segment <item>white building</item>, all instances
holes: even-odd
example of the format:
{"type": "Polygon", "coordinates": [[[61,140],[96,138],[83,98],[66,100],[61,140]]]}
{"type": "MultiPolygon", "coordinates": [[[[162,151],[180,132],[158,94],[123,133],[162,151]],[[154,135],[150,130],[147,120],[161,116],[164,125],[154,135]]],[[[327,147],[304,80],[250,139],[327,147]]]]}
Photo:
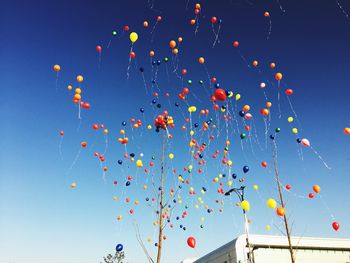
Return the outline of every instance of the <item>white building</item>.
{"type": "MultiPolygon", "coordinates": [[[[291,261],[287,237],[280,236],[249,235],[249,241],[252,257],[252,261],[248,261],[248,248],[245,235],[241,235],[241,236],[204,256],[197,260],[193,261],[195,263],[290,263],[291,261]]],[[[292,237],[292,245],[294,249],[296,258],[296,263],[350,263],[350,239],[317,238],[305,237],[292,237]]]]}

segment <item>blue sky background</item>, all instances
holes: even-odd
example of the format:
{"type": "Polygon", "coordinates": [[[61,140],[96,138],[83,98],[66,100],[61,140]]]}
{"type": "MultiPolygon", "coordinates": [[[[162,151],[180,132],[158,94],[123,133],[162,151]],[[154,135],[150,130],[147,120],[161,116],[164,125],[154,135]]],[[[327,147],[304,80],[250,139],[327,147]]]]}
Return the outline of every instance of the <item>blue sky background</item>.
{"type": "MultiPolygon", "coordinates": [[[[144,67],[148,89],[151,83],[149,50],[154,50],[156,60],[171,56],[169,41],[181,36],[184,40],[180,48],[179,69],[186,68],[188,72],[183,81],[192,80],[188,104],[212,111],[210,117],[216,118],[206,91],[210,91],[205,70],[198,62],[198,57],[205,57],[208,70],[224,88],[241,94],[242,98],[237,104],[238,110],[245,104],[251,105],[259,141],[264,144],[264,123],[258,111],[265,105],[265,98],[258,84],[269,81],[265,92],[273,104],[271,128],[280,127],[282,131],[277,138],[282,182],[293,186],[291,193],[286,192],[287,211],[293,222],[293,235],[348,238],[350,231],[348,201],[350,157],[349,148],[349,136],[344,135],[343,128],[350,126],[349,56],[350,36],[350,22],[339,8],[335,0],[306,2],[281,1],[286,12],[281,11],[277,1],[207,1],[203,4],[199,30],[196,36],[188,21],[193,17],[195,1],[190,1],[186,11],[186,1],[154,1],[154,7],[150,9],[151,1],[124,1],[3,1],[0,16],[0,79],[1,83],[0,110],[2,124],[0,146],[0,262],[58,262],[98,262],[119,243],[124,244],[128,262],[146,262],[145,257],[136,240],[132,223],[134,218],[140,226],[142,236],[151,254],[155,253],[155,238],[154,217],[144,200],[151,193],[142,190],[142,186],[149,183],[149,176],[124,160],[123,166],[117,164],[117,159],[123,159],[124,149],[117,141],[122,121],[139,117],[144,123],[143,129],[132,130],[128,124],[126,132],[130,140],[127,151],[144,154],[143,161],[147,165],[153,155],[157,157],[155,161],[159,168],[160,135],[145,128],[157,113],[166,109],[175,118],[176,128],[171,131],[174,138],[167,146],[167,154],[175,153],[173,162],[167,161],[167,170],[177,167],[177,175],[168,175],[167,188],[176,186],[178,172],[191,181],[198,194],[194,198],[188,195],[188,185],[183,186],[182,197],[183,205],[175,210],[175,216],[183,214],[185,203],[189,206],[187,219],[177,221],[173,218],[174,228],[166,230],[167,239],[164,244],[164,262],[178,262],[187,257],[199,257],[230,240],[243,232],[241,210],[233,205],[237,200],[225,199],[224,212],[219,213],[215,200],[223,198],[217,194],[218,185],[211,180],[221,172],[227,173],[227,169],[210,156],[216,149],[223,150],[226,133],[223,129],[204,155],[208,163],[203,174],[182,172],[182,168],[191,163],[188,147],[188,134],[180,130],[184,122],[182,111],[188,118],[187,105],[183,102],[176,108],[177,94],[182,91],[183,83],[171,71],[171,61],[167,64],[170,75],[168,79],[164,62],[158,68],[159,100],[163,107],[158,111],[151,103],[153,97],[146,94],[139,68],[131,67],[129,80],[125,79],[131,42],[122,29],[125,24],[140,35],[134,46],[137,64],[144,67]],[[309,139],[313,147],[333,169],[328,170],[310,148],[303,148],[303,160],[299,159],[300,146],[296,142],[286,117],[294,116],[283,92],[285,88],[292,88],[295,94],[290,98],[302,124],[292,123],[301,130],[300,137],[309,139]],[[93,107],[82,112],[82,122],[77,119],[77,107],[70,101],[74,93],[67,90],[67,85],[79,86],[75,79],[79,73],[86,79],[81,86],[84,97],[93,107]],[[103,123],[109,129],[106,162],[109,169],[104,181],[99,163],[92,153],[104,151],[105,143],[102,131],[91,130],[92,123],[103,123]],[[212,48],[214,38],[210,22],[211,15],[222,19],[220,43],[212,48]],[[282,118],[278,119],[277,98],[277,84],[273,77],[277,70],[283,73],[281,102],[282,118]],[[255,69],[247,67],[232,44],[235,39],[240,42],[240,51],[248,61],[258,60],[261,74],[255,69]],[[216,212],[208,214],[204,208],[194,208],[198,195],[216,212]],[[303,198],[311,191],[314,184],[322,186],[321,194],[313,199],[303,198]],[[73,168],[69,169],[80,148],[80,141],[89,142],[73,168]],[[267,10],[271,13],[272,31],[270,39],[266,40],[269,24],[263,13],[267,10]],[[194,251],[186,245],[187,236],[197,237],[197,247],[194,251]],[[95,48],[99,43],[103,48],[100,69],[95,48]],[[332,230],[332,214],[342,226],[338,232],[332,230]],[[59,156],[60,130],[65,130],[62,146],[63,160],[59,156]],[[61,64],[56,90],[56,75],[51,68],[55,64],[61,64]],[[125,178],[129,175],[136,177],[131,186],[125,188],[125,178]],[[163,18],[151,36],[150,31],[158,15],[163,18]],[[137,207],[124,202],[125,197],[141,201],[137,207]],[[112,40],[110,48],[106,48],[114,29],[119,35],[112,40]],[[269,69],[268,64],[276,61],[276,70],[269,69]],[[151,24],[147,29],[141,25],[145,19],[151,24]],[[133,218],[127,214],[130,208],[136,210],[133,218]],[[78,186],[73,190],[68,186],[75,180],[78,186]],[[204,185],[208,190],[204,196],[199,192],[204,185]],[[204,80],[206,88],[197,84],[200,79],[204,80]],[[171,93],[170,100],[164,96],[165,91],[171,93]],[[180,223],[186,226],[186,232],[179,228],[180,223]],[[143,116],[139,111],[140,107],[146,108],[143,116]],[[123,215],[123,220],[117,221],[117,215],[123,215]],[[113,180],[118,180],[118,187],[113,186],[113,180]],[[118,196],[118,202],[113,201],[112,196],[118,196]]],[[[257,144],[253,144],[253,153],[248,139],[240,144],[239,134],[230,128],[230,156],[233,162],[233,171],[242,177],[242,166],[249,165],[250,171],[246,176],[247,198],[250,202],[251,234],[280,234],[276,226],[282,226],[280,219],[264,205],[268,197],[277,197],[272,172],[271,148],[261,151],[257,144]],[[261,169],[260,161],[267,161],[270,169],[261,169]],[[253,190],[253,184],[259,185],[259,193],[253,190]],[[267,223],[272,225],[270,232],[265,230],[267,223]]],[[[200,124],[207,119],[195,114],[192,121],[200,124]]],[[[198,132],[195,136],[200,142],[208,137],[198,132]]],[[[343,8],[350,11],[350,5],[343,1],[343,8]]]]}

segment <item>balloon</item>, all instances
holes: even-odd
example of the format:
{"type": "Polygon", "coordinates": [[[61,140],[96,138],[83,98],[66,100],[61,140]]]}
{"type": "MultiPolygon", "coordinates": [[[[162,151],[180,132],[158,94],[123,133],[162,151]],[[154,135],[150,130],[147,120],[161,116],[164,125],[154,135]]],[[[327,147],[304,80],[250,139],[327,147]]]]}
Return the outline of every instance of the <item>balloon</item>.
{"type": "Polygon", "coordinates": [[[204,64],[205,60],[204,57],[200,57],[199,59],[199,63],[202,64],[204,64]]]}
{"type": "Polygon", "coordinates": [[[99,53],[101,53],[102,49],[103,48],[99,45],[96,46],[96,51],[99,53]]]}
{"type": "Polygon", "coordinates": [[[148,22],[146,21],[144,21],[143,24],[144,27],[148,27],[148,22]]]}
{"type": "Polygon", "coordinates": [[[292,128],[292,132],[295,134],[299,133],[298,132],[298,129],[296,128],[292,128]]]}
{"type": "Polygon", "coordinates": [[[315,196],[314,195],[313,193],[309,193],[308,197],[311,199],[315,196]]]}
{"type": "Polygon", "coordinates": [[[236,98],[235,96],[236,101],[240,100],[241,96],[240,94],[236,94],[236,98]]]}
{"type": "Polygon", "coordinates": [[[250,204],[247,200],[243,200],[241,203],[241,206],[243,210],[248,211],[250,210],[250,204]]]}
{"type": "Polygon", "coordinates": [[[214,95],[216,100],[221,101],[225,101],[226,99],[226,94],[225,90],[221,89],[216,89],[214,95]]]}
{"type": "Polygon", "coordinates": [[[344,134],[349,135],[350,135],[350,128],[349,127],[345,127],[347,128],[344,128],[344,134]]]}
{"type": "Polygon", "coordinates": [[[55,72],[59,72],[61,68],[60,65],[57,64],[53,66],[53,68],[55,72]]]}
{"type": "Polygon", "coordinates": [[[162,17],[160,16],[158,16],[157,19],[158,22],[162,20],[162,17]]]}
{"type": "Polygon", "coordinates": [[[143,166],[142,160],[138,160],[136,161],[136,165],[138,168],[142,168],[143,166]]]}
{"type": "Polygon", "coordinates": [[[196,239],[194,237],[190,237],[187,239],[187,243],[189,247],[194,248],[195,248],[196,244],[196,239]]]}
{"type": "Polygon", "coordinates": [[[132,34],[131,32],[129,37],[131,42],[134,43],[138,40],[138,34],[136,32],[132,32],[132,34]]]}
{"type": "Polygon", "coordinates": [[[266,229],[268,232],[271,228],[270,225],[266,225],[266,229]]]}
{"type": "Polygon", "coordinates": [[[246,173],[249,171],[249,167],[248,166],[244,166],[243,168],[243,172],[246,173]]]}
{"type": "Polygon", "coordinates": [[[74,182],[72,182],[70,186],[70,187],[74,189],[75,187],[76,189],[76,183],[74,182]]]}
{"type": "Polygon", "coordinates": [[[170,153],[169,156],[170,159],[173,159],[174,158],[174,154],[172,153],[170,153]]]}
{"type": "Polygon", "coordinates": [[[211,23],[214,24],[217,22],[217,17],[213,16],[211,19],[211,23]]]}
{"type": "Polygon", "coordinates": [[[261,166],[265,168],[267,167],[267,161],[266,163],[265,161],[261,163],[261,166]]]}
{"type": "Polygon", "coordinates": [[[282,207],[278,207],[276,210],[277,215],[280,216],[285,216],[285,209],[282,207]]]}
{"type": "Polygon", "coordinates": [[[124,32],[125,31],[129,31],[130,27],[129,29],[129,25],[128,27],[127,25],[123,27],[124,32]]]}
{"type": "Polygon", "coordinates": [[[253,188],[254,190],[258,190],[259,186],[258,188],[258,185],[254,185],[253,188]]]}
{"type": "Polygon", "coordinates": [[[258,61],[254,60],[252,63],[253,66],[256,67],[258,66],[258,61]]]}
{"type": "Polygon", "coordinates": [[[275,78],[278,82],[279,81],[281,80],[283,76],[282,73],[276,73],[275,78]]]}
{"type": "Polygon", "coordinates": [[[288,117],[288,119],[287,119],[289,123],[293,122],[294,121],[293,117],[288,117]]]}
{"type": "Polygon", "coordinates": [[[286,190],[290,190],[291,189],[291,185],[288,184],[285,186],[286,190]]]}
{"type": "Polygon", "coordinates": [[[239,46],[239,42],[238,41],[234,41],[233,44],[234,47],[238,47],[239,46]]]}
{"type": "Polygon", "coordinates": [[[84,147],[88,146],[87,145],[87,142],[83,141],[82,143],[81,141],[81,146],[84,147]]]}
{"type": "Polygon", "coordinates": [[[195,106],[191,106],[188,108],[188,112],[193,113],[191,112],[196,112],[197,108],[195,106]]]}
{"type": "Polygon", "coordinates": [[[64,131],[63,130],[58,133],[62,136],[64,135],[64,131]]]}
{"type": "Polygon", "coordinates": [[[123,245],[121,244],[117,244],[116,249],[117,252],[121,252],[123,249],[123,245]]]}
{"type": "Polygon", "coordinates": [[[293,94],[293,90],[291,89],[287,89],[285,92],[287,96],[289,96],[293,94]]]}
{"type": "Polygon", "coordinates": [[[260,84],[260,88],[265,88],[266,86],[267,85],[263,82],[261,83],[260,84]]]}
{"type": "Polygon", "coordinates": [[[313,187],[313,191],[316,193],[320,193],[321,188],[320,187],[319,185],[314,185],[313,187]]]}
{"type": "Polygon", "coordinates": [[[176,47],[176,42],[173,40],[171,40],[169,44],[172,49],[176,47]]]}
{"type": "Polygon", "coordinates": [[[333,221],[332,226],[335,231],[338,231],[340,227],[340,226],[338,222],[334,222],[333,221]]]}
{"type": "Polygon", "coordinates": [[[276,207],[277,203],[273,198],[269,198],[266,203],[267,207],[273,209],[276,207]]]}
{"type": "Polygon", "coordinates": [[[309,140],[304,138],[304,139],[301,140],[301,144],[306,147],[310,147],[311,144],[310,144],[309,140]]]}
{"type": "Polygon", "coordinates": [[[276,64],[272,62],[271,64],[270,62],[270,68],[273,69],[275,68],[276,64]]]}
{"type": "Polygon", "coordinates": [[[76,78],[79,83],[83,82],[84,79],[82,75],[78,75],[77,78],[76,78]]]}
{"type": "Polygon", "coordinates": [[[267,12],[264,12],[264,17],[269,17],[270,16],[269,12],[265,11],[267,12]]]}

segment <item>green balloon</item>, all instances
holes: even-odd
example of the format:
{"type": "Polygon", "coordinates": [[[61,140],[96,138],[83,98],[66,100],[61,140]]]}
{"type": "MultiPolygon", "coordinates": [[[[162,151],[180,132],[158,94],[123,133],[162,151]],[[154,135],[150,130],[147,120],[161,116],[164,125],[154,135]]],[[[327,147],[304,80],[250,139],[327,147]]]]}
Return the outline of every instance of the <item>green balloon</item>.
{"type": "Polygon", "coordinates": [[[203,80],[199,80],[199,84],[203,84],[204,83],[203,80]]]}
{"type": "Polygon", "coordinates": [[[113,36],[116,36],[117,34],[116,30],[115,32],[114,30],[112,33],[113,36]]]}
{"type": "Polygon", "coordinates": [[[192,80],[189,80],[187,81],[190,86],[192,84],[192,80]]]}
{"type": "Polygon", "coordinates": [[[245,139],[246,138],[246,134],[244,133],[243,132],[240,136],[241,139],[245,139]]]}
{"type": "Polygon", "coordinates": [[[280,132],[282,130],[279,128],[277,128],[275,129],[276,133],[280,132]]]}
{"type": "Polygon", "coordinates": [[[224,150],[227,151],[229,150],[228,147],[225,147],[224,150]]]}
{"type": "Polygon", "coordinates": [[[168,62],[169,59],[166,57],[164,58],[164,62],[168,62]]]}

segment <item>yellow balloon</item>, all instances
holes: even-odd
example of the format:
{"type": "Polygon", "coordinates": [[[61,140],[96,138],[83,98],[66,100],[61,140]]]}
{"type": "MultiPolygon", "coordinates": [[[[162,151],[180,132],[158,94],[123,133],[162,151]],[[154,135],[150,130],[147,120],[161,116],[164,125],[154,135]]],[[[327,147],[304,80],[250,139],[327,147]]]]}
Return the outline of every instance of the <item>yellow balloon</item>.
{"type": "Polygon", "coordinates": [[[143,188],[145,190],[147,190],[147,185],[144,185],[143,188]]]}
{"type": "Polygon", "coordinates": [[[237,102],[241,97],[241,95],[240,94],[236,94],[236,97],[235,98],[237,102]]]}
{"type": "Polygon", "coordinates": [[[75,187],[76,189],[76,183],[74,182],[72,183],[71,183],[70,187],[74,189],[75,187]]]}
{"type": "Polygon", "coordinates": [[[80,88],[76,88],[75,91],[76,94],[81,94],[81,89],[80,88]]]}
{"type": "Polygon", "coordinates": [[[293,120],[293,117],[288,117],[288,119],[287,119],[289,123],[293,122],[294,118],[293,120]]]}
{"type": "Polygon", "coordinates": [[[174,158],[174,154],[172,153],[170,153],[169,156],[170,159],[173,159],[174,158]]]}
{"type": "Polygon", "coordinates": [[[266,225],[266,229],[268,232],[271,228],[270,225],[266,225]]]}
{"type": "Polygon", "coordinates": [[[188,167],[189,170],[192,170],[193,168],[192,164],[191,166],[190,164],[188,167]]]}
{"type": "Polygon", "coordinates": [[[142,160],[137,160],[136,162],[136,166],[139,168],[143,167],[143,165],[142,160]]]}
{"type": "Polygon", "coordinates": [[[298,133],[298,129],[297,128],[293,128],[292,131],[295,135],[296,134],[298,133]]]}
{"type": "Polygon", "coordinates": [[[188,109],[188,110],[191,114],[192,112],[196,112],[197,108],[194,106],[190,106],[188,109]]]}
{"type": "Polygon", "coordinates": [[[79,83],[83,82],[84,79],[82,75],[78,75],[77,78],[76,78],[79,83]]]}
{"type": "Polygon", "coordinates": [[[108,129],[104,129],[103,133],[104,131],[104,134],[108,134],[108,129]]]}
{"type": "Polygon", "coordinates": [[[233,181],[232,183],[232,181],[228,181],[228,186],[232,186],[233,181]]]}
{"type": "Polygon", "coordinates": [[[272,209],[276,208],[277,204],[277,203],[273,198],[269,198],[266,203],[267,207],[272,209]]]}
{"type": "Polygon", "coordinates": [[[218,176],[217,178],[216,176],[214,179],[215,182],[218,182],[219,180],[218,176]]]}
{"type": "Polygon", "coordinates": [[[115,196],[113,196],[113,200],[116,201],[117,201],[117,197],[115,196]]]}
{"type": "Polygon", "coordinates": [[[135,32],[130,33],[130,36],[129,36],[132,43],[135,43],[138,39],[138,34],[135,32]]]}
{"type": "Polygon", "coordinates": [[[198,209],[200,207],[197,205],[195,205],[195,208],[198,209]]]}
{"type": "Polygon", "coordinates": [[[149,125],[147,127],[149,130],[153,128],[151,127],[153,126],[149,125]]]}
{"type": "Polygon", "coordinates": [[[228,166],[231,166],[232,165],[232,161],[230,159],[227,163],[228,166]]]}
{"type": "Polygon", "coordinates": [[[194,135],[194,131],[192,129],[190,132],[190,136],[193,136],[194,135]]]}
{"type": "Polygon", "coordinates": [[[258,190],[259,186],[258,188],[258,185],[254,185],[253,188],[254,190],[258,190]]]}
{"type": "Polygon", "coordinates": [[[250,204],[247,200],[243,200],[241,203],[242,210],[243,208],[245,211],[249,211],[250,209],[250,204]]]}
{"type": "Polygon", "coordinates": [[[229,99],[230,98],[234,95],[232,91],[229,91],[228,94],[229,99]]]}

